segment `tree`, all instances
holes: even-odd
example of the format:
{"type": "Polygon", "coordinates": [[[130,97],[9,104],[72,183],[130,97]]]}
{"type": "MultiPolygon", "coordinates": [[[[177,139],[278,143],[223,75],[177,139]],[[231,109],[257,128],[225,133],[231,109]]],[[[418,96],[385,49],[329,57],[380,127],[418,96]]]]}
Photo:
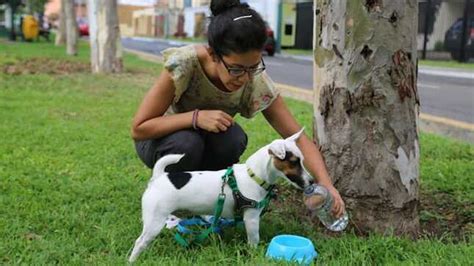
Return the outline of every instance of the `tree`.
{"type": "Polygon", "coordinates": [[[351,214],[351,222],[362,232],[372,231],[383,232],[393,229],[395,233],[417,233],[419,226],[418,212],[419,160],[418,126],[419,104],[417,88],[416,45],[418,2],[410,0],[345,0],[337,1],[315,0],[315,43],[314,47],[315,61],[315,90],[314,107],[315,135],[320,144],[330,173],[336,186],[342,195],[351,214]]]}
{"type": "Polygon", "coordinates": [[[15,28],[15,14],[20,6],[21,4],[21,0],[0,0],[0,5],[6,4],[10,7],[11,11],[11,19],[10,24],[11,22],[10,37],[9,35],[10,40],[15,41],[16,39],[16,33],[17,35],[15,28]]]}
{"type": "Polygon", "coordinates": [[[63,0],[62,2],[64,5],[64,13],[66,16],[66,22],[65,20],[66,28],[66,34],[67,54],[70,55],[77,55],[78,32],[78,29],[76,19],[75,7],[74,0],[63,0]]]}
{"type": "Polygon", "coordinates": [[[122,50],[116,0],[88,0],[88,10],[91,54],[91,62],[92,72],[97,73],[103,72],[106,73],[112,73],[121,72],[123,67],[122,60],[122,50]]]}
{"type": "Polygon", "coordinates": [[[47,2],[49,2],[49,0],[24,0],[23,3],[25,3],[27,13],[31,14],[35,12],[42,13],[44,12],[44,7],[47,2]]]}
{"type": "Polygon", "coordinates": [[[58,28],[56,35],[55,44],[57,46],[64,45],[66,42],[67,37],[66,36],[66,8],[65,10],[66,5],[65,4],[66,0],[61,0],[60,3],[61,7],[60,5],[59,23],[58,28]]]}

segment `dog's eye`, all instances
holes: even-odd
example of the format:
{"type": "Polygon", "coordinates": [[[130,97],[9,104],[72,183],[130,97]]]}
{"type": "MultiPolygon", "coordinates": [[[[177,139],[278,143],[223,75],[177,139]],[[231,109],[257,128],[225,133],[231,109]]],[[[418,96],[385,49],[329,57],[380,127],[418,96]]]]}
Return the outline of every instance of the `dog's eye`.
{"type": "Polygon", "coordinates": [[[299,165],[299,159],[290,159],[289,161],[292,166],[299,165]]]}

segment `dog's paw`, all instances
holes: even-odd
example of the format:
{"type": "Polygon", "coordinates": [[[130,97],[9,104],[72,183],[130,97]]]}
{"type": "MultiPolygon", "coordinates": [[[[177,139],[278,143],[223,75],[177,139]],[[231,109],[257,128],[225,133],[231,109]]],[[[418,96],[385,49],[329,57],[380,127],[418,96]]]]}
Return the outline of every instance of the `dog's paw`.
{"type": "Polygon", "coordinates": [[[258,246],[258,242],[248,242],[248,245],[252,248],[257,248],[258,246]]]}

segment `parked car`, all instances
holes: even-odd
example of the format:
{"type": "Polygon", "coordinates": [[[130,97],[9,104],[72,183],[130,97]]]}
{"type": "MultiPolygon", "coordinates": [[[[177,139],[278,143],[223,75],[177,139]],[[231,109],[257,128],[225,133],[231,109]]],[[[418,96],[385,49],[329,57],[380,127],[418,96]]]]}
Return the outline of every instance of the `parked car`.
{"type": "Polygon", "coordinates": [[[268,54],[270,56],[274,56],[276,48],[276,42],[274,36],[274,32],[268,24],[266,24],[266,29],[267,39],[265,44],[264,49],[268,54]]]}
{"type": "Polygon", "coordinates": [[[89,36],[89,24],[87,18],[83,17],[81,17],[77,19],[77,23],[80,37],[81,36],[89,36]]]}
{"type": "MultiPolygon", "coordinates": [[[[445,39],[444,44],[446,50],[449,51],[453,59],[458,60],[460,59],[460,50],[461,42],[463,27],[463,19],[460,18],[449,28],[445,35],[445,39]]],[[[466,50],[465,50],[467,58],[474,57],[474,17],[469,17],[467,25],[467,41],[466,50]]]]}

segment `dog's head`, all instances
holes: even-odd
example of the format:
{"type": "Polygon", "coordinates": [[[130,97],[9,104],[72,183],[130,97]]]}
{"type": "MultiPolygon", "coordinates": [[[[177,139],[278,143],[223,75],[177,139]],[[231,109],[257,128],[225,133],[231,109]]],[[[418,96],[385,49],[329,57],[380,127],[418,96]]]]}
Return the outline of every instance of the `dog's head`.
{"type": "Polygon", "coordinates": [[[273,159],[272,162],[274,167],[279,174],[291,183],[295,188],[303,189],[314,182],[313,177],[310,176],[303,165],[304,158],[302,153],[296,144],[296,142],[303,132],[304,128],[295,134],[285,139],[274,140],[269,146],[268,152],[273,159]]]}

